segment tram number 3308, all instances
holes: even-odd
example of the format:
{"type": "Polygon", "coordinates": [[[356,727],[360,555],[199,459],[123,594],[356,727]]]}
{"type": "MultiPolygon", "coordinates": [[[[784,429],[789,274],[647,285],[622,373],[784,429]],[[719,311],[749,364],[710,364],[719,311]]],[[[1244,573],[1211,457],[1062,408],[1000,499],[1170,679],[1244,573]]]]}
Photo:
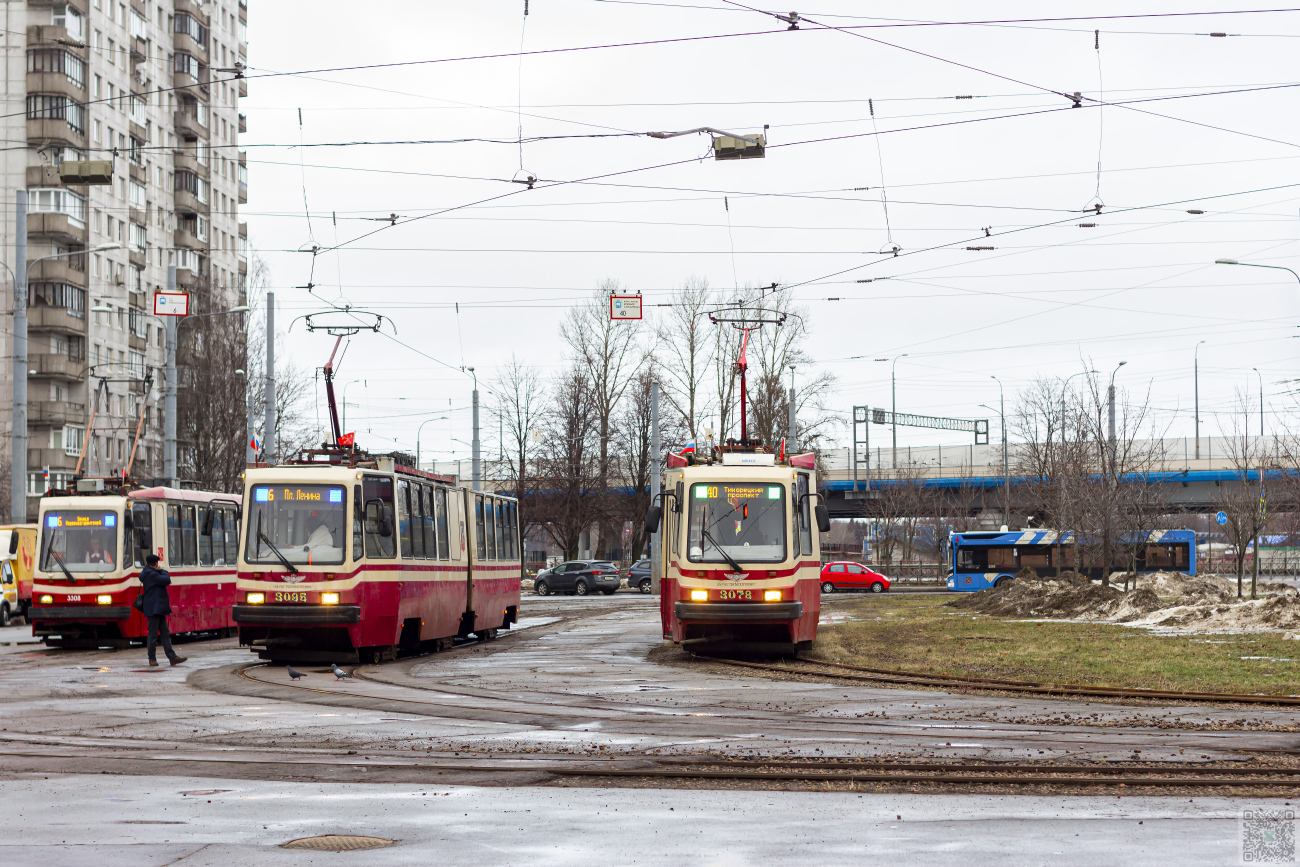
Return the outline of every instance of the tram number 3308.
{"type": "Polygon", "coordinates": [[[274,602],[307,602],[307,592],[276,592],[274,595],[274,602]]]}
{"type": "Polygon", "coordinates": [[[721,600],[753,600],[752,591],[748,590],[721,590],[719,591],[721,600]]]}

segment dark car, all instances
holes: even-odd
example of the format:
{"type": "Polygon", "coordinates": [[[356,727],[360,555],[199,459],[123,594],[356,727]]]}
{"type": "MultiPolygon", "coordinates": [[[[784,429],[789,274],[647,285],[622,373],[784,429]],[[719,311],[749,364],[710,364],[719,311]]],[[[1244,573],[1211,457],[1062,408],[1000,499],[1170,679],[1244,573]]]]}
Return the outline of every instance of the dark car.
{"type": "Polygon", "coordinates": [[[575,560],[559,564],[547,572],[539,574],[534,583],[534,589],[538,596],[546,596],[555,593],[575,594],[582,596],[598,591],[612,596],[621,585],[621,577],[617,566],[611,562],[595,560],[575,560]]]}
{"type": "Polygon", "coordinates": [[[641,593],[649,594],[652,588],[651,575],[651,559],[637,560],[630,568],[628,580],[629,587],[638,589],[641,593]]]}

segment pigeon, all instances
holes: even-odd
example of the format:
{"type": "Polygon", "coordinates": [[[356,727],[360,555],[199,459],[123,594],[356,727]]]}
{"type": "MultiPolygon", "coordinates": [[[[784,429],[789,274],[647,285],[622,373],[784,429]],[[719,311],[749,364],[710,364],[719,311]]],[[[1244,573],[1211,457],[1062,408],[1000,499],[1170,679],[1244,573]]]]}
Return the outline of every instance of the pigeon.
{"type": "Polygon", "coordinates": [[[336,678],[336,680],[340,680],[346,678],[350,679],[352,677],[335,664],[331,663],[332,671],[336,678]]]}
{"type": "Polygon", "coordinates": [[[290,666],[286,665],[287,671],[292,680],[296,681],[298,679],[305,676],[304,673],[298,671],[294,669],[290,666]]]}

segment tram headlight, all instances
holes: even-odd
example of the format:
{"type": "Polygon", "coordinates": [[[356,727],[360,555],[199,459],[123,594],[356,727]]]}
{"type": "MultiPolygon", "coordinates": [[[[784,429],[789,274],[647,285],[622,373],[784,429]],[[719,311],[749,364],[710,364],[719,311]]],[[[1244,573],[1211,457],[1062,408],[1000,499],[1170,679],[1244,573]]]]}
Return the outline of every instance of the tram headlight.
{"type": "Polygon", "coordinates": [[[44,594],[39,597],[39,604],[53,604],[53,599],[52,595],[48,594],[44,594]]]}
{"type": "Polygon", "coordinates": [[[782,591],[778,590],[764,590],[764,602],[779,602],[782,598],[782,591]]]}
{"type": "Polygon", "coordinates": [[[250,604],[262,604],[265,600],[265,594],[260,592],[251,592],[246,595],[246,602],[250,604]]]}
{"type": "Polygon", "coordinates": [[[692,590],[690,593],[690,599],[694,602],[704,602],[708,601],[708,590],[692,590]]]}
{"type": "Polygon", "coordinates": [[[108,605],[112,603],[112,596],[107,594],[101,594],[96,597],[97,604],[102,605],[108,605]]]}
{"type": "Polygon", "coordinates": [[[339,604],[339,594],[336,592],[322,592],[320,595],[320,603],[328,605],[339,604]]]}

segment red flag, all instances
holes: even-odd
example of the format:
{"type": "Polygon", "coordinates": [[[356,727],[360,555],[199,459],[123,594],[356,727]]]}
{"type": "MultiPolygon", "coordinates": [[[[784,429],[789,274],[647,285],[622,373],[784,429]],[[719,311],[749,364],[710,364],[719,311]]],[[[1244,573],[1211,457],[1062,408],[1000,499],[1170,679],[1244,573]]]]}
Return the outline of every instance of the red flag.
{"type": "Polygon", "coordinates": [[[348,433],[340,436],[337,443],[341,446],[353,446],[355,441],[355,433],[348,433]]]}

